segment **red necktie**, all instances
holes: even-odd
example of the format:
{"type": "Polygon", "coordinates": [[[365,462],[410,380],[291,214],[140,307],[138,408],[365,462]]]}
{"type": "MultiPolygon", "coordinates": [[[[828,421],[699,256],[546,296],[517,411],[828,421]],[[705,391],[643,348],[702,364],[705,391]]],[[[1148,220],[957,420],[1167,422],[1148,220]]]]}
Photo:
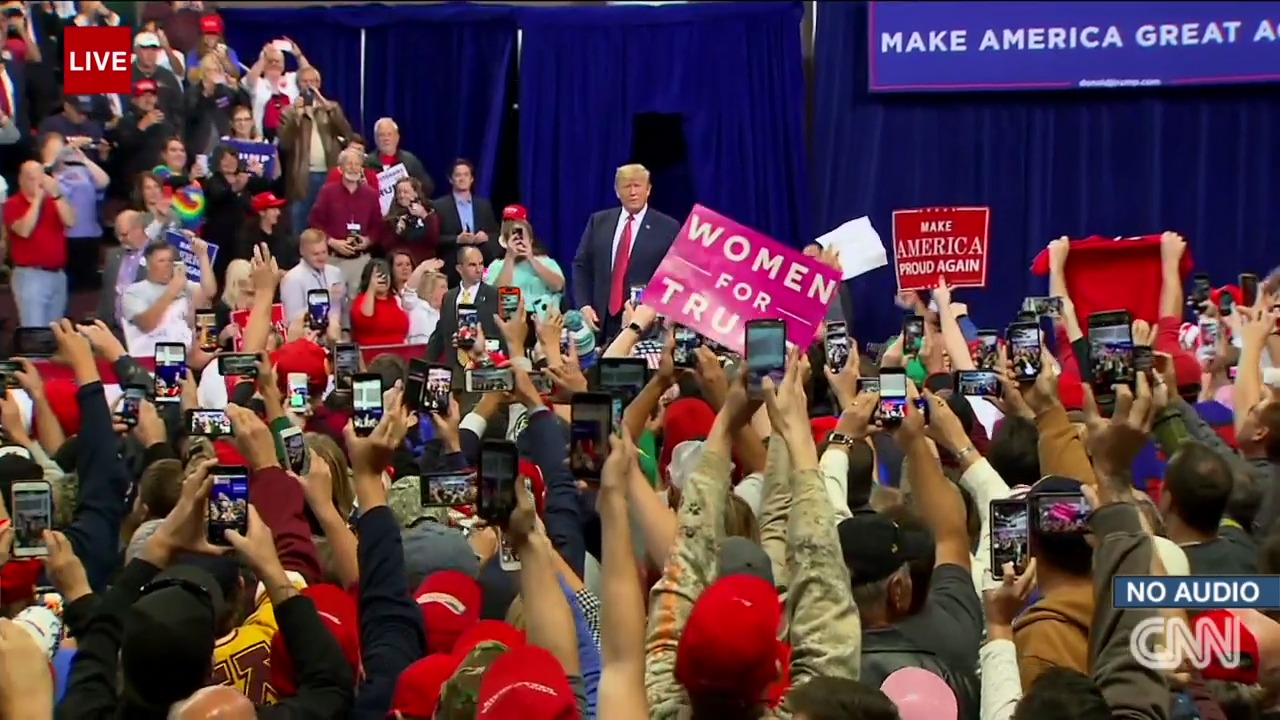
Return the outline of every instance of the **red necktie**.
{"type": "Polygon", "coordinates": [[[632,242],[632,225],[635,217],[629,214],[624,225],[613,263],[613,274],[611,286],[609,305],[609,311],[612,316],[621,312],[626,298],[625,287],[625,282],[632,242]]]}

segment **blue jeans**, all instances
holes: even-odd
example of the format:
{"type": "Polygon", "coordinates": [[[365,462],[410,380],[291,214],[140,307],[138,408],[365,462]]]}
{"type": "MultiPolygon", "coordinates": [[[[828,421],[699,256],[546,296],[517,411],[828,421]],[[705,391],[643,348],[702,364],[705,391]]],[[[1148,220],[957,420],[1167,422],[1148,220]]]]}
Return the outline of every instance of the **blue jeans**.
{"type": "Polygon", "coordinates": [[[308,177],[307,193],[305,198],[293,202],[290,211],[293,232],[295,236],[299,234],[308,227],[307,221],[310,212],[315,202],[318,192],[325,183],[328,172],[309,172],[308,177]]]}
{"type": "Polygon", "coordinates": [[[37,268],[17,266],[12,269],[11,286],[17,308],[20,325],[24,327],[47,327],[52,323],[66,316],[68,297],[67,275],[62,271],[50,271],[37,268]]]}

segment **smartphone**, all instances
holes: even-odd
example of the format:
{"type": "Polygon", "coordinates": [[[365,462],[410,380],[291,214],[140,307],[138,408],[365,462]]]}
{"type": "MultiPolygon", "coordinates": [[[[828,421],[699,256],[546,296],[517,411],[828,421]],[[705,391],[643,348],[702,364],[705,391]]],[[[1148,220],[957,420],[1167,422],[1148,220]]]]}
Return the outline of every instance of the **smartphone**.
{"type": "Polygon", "coordinates": [[[154,374],[154,395],[156,403],[175,403],[181,401],[182,387],[186,374],[186,346],[180,343],[157,343],[154,352],[155,369],[154,374]]]}
{"type": "Polygon", "coordinates": [[[287,391],[286,406],[291,412],[306,414],[310,408],[309,401],[308,376],[304,373],[288,373],[286,377],[287,391]]]}
{"type": "Polygon", "coordinates": [[[1214,318],[1201,316],[1198,322],[1201,346],[1215,346],[1219,340],[1220,324],[1218,320],[1214,318]]]}
{"type": "Polygon", "coordinates": [[[509,392],[514,390],[514,376],[511,368],[486,367],[482,368],[466,369],[464,379],[466,391],[476,393],[509,392]]]}
{"type": "Polygon", "coordinates": [[[609,451],[608,444],[611,433],[613,398],[605,393],[575,393],[571,400],[570,443],[569,462],[573,477],[592,483],[598,483],[605,458],[609,451]]]}
{"type": "Polygon", "coordinates": [[[449,413],[453,381],[453,372],[451,368],[441,365],[432,365],[427,370],[420,406],[422,411],[444,415],[449,413]]]}
{"type": "Polygon", "coordinates": [[[355,433],[359,436],[369,436],[377,426],[383,417],[382,385],[381,376],[377,374],[363,373],[353,376],[353,416],[352,420],[355,433]]]}
{"type": "Polygon", "coordinates": [[[910,355],[919,353],[922,347],[924,335],[924,319],[911,313],[904,318],[902,326],[903,349],[905,354],[910,355]]]}
{"type": "Polygon", "coordinates": [[[780,319],[748,320],[745,331],[746,364],[748,388],[753,392],[762,391],[762,381],[766,376],[771,377],[775,386],[780,384],[785,373],[787,352],[785,321],[780,319]]]}
{"type": "Polygon", "coordinates": [[[116,414],[120,422],[126,426],[131,428],[136,426],[138,421],[141,403],[147,398],[147,388],[136,385],[129,385],[124,387],[119,408],[116,414]]]}
{"type": "Polygon", "coordinates": [[[894,425],[899,424],[905,419],[907,402],[907,380],[904,368],[882,368],[879,376],[880,390],[880,401],[877,413],[880,420],[887,425],[894,425]]]}
{"type": "Polygon", "coordinates": [[[850,342],[847,331],[847,326],[845,322],[827,322],[826,327],[824,345],[827,365],[831,372],[837,374],[843,370],[847,364],[850,356],[850,342]]]}
{"type": "Polygon", "coordinates": [[[516,508],[516,487],[519,464],[519,458],[516,446],[513,442],[498,440],[486,440],[481,444],[478,467],[479,486],[476,501],[476,515],[491,525],[506,527],[510,517],[516,508]]]}
{"type": "Polygon", "coordinates": [[[864,392],[880,393],[880,377],[859,377],[856,382],[856,392],[860,394],[864,392]]]}
{"type": "Polygon", "coordinates": [[[560,337],[560,350],[562,358],[569,358],[571,346],[573,342],[572,336],[570,331],[567,327],[562,329],[560,337]]]}
{"type": "Polygon", "coordinates": [[[644,285],[632,285],[629,287],[628,298],[633,307],[641,305],[643,301],[644,285]]]}
{"type": "Polygon", "coordinates": [[[1088,319],[1087,332],[1093,386],[1100,391],[1110,393],[1112,386],[1119,384],[1131,385],[1134,381],[1134,350],[1131,329],[1132,318],[1127,311],[1105,311],[1091,314],[1088,319]]]}
{"type": "Polygon", "coordinates": [[[51,327],[18,327],[15,332],[11,353],[12,356],[16,356],[29,358],[36,357],[52,357],[57,351],[57,343],[51,327]]]}
{"type": "Polygon", "coordinates": [[[617,394],[629,402],[635,398],[648,382],[648,361],[643,358],[601,358],[598,362],[598,386],[602,392],[617,394]]]}
{"type": "Polygon", "coordinates": [[[701,346],[701,337],[696,331],[689,327],[676,324],[673,329],[673,361],[676,368],[693,368],[697,366],[696,349],[701,346]]]}
{"type": "Polygon", "coordinates": [[[1021,311],[1033,314],[1038,318],[1043,316],[1056,317],[1060,316],[1062,311],[1062,299],[1059,297],[1029,297],[1024,299],[1021,311]]]}
{"type": "Polygon", "coordinates": [[[302,429],[291,425],[279,433],[279,438],[284,449],[285,459],[290,470],[301,477],[310,472],[310,454],[302,429]]]}
{"type": "Polygon", "coordinates": [[[14,534],[11,551],[13,557],[21,558],[43,557],[49,554],[43,539],[43,531],[52,528],[52,488],[48,481],[19,481],[12,483],[10,509],[14,534]]]}
{"type": "Polygon", "coordinates": [[[1219,295],[1218,305],[1219,315],[1225,317],[1231,315],[1235,305],[1233,294],[1224,290],[1219,295]]]}
{"type": "Polygon", "coordinates": [[[980,370],[1003,371],[1000,367],[999,356],[999,333],[995,330],[978,330],[973,346],[973,358],[976,368],[980,370]]]}
{"type": "Polygon", "coordinates": [[[1039,323],[1034,322],[1016,322],[1010,325],[1007,331],[1007,338],[1009,349],[1009,360],[1013,367],[1015,377],[1018,382],[1033,382],[1040,372],[1042,363],[1042,350],[1039,323]]]}
{"type": "Polygon", "coordinates": [[[424,507],[441,507],[474,506],[477,500],[477,473],[470,469],[456,472],[427,473],[421,476],[420,489],[420,504],[424,507]]]}
{"type": "Polygon", "coordinates": [[[1003,578],[1003,568],[1006,563],[1012,563],[1016,574],[1021,575],[1025,570],[1030,559],[1029,542],[1029,507],[1024,499],[993,499],[990,503],[991,541],[990,550],[991,570],[994,579],[999,580],[1003,578]]]}
{"type": "Polygon", "coordinates": [[[971,397],[992,398],[1000,398],[1002,390],[998,373],[992,370],[965,370],[955,372],[955,391],[962,395],[971,397]]]}
{"type": "Polygon", "coordinates": [[[195,312],[195,332],[197,336],[197,347],[202,351],[208,353],[216,352],[218,348],[218,331],[215,312],[207,310],[200,310],[195,312]]]}
{"type": "Polygon", "coordinates": [[[335,388],[339,390],[348,391],[352,390],[352,379],[359,371],[360,358],[358,345],[354,343],[337,343],[334,347],[334,370],[335,388]]]}
{"type": "Polygon", "coordinates": [[[218,355],[218,371],[225,378],[256,378],[258,356],[253,353],[232,353],[218,355]]]}
{"type": "Polygon", "coordinates": [[[307,327],[312,330],[323,331],[328,329],[331,304],[329,292],[324,289],[312,289],[307,292],[307,327]]]}
{"type": "Polygon", "coordinates": [[[500,568],[505,571],[518,571],[522,569],[522,564],[518,553],[515,549],[508,534],[499,530],[499,554],[500,568]]]}
{"type": "Polygon", "coordinates": [[[23,372],[23,365],[19,362],[15,360],[0,360],[0,391],[11,389],[20,389],[21,385],[17,377],[17,373],[23,372]]]}
{"type": "Polygon", "coordinates": [[[503,286],[498,288],[498,295],[499,315],[504,320],[508,320],[515,315],[518,309],[521,298],[521,292],[518,287],[510,286],[503,286]]]}
{"type": "Polygon", "coordinates": [[[211,545],[229,546],[228,542],[225,538],[225,530],[237,530],[242,536],[248,532],[249,476],[248,468],[243,466],[219,465],[211,469],[212,482],[208,502],[207,525],[206,539],[211,545]]]}
{"type": "Polygon", "coordinates": [[[1087,520],[1091,512],[1089,505],[1081,493],[1045,493],[1030,497],[1030,515],[1037,531],[1044,534],[1069,535],[1084,534],[1088,532],[1087,520]]]}
{"type": "Polygon", "coordinates": [[[292,45],[288,40],[278,39],[272,41],[271,45],[275,49],[285,53],[292,53],[292,45]]]}
{"type": "Polygon", "coordinates": [[[232,425],[224,410],[220,409],[188,409],[185,414],[185,425],[188,436],[195,436],[215,438],[222,437],[229,437],[233,435],[232,425]]]}
{"type": "Polygon", "coordinates": [[[1154,353],[1152,348],[1148,346],[1135,346],[1133,349],[1133,369],[1135,373],[1148,373],[1154,370],[1154,353]]]}
{"type": "Polygon", "coordinates": [[[1191,304],[1198,308],[1201,305],[1209,301],[1212,288],[1210,277],[1204,273],[1198,273],[1193,275],[1192,288],[1190,296],[1190,300],[1191,304]]]}
{"type": "Polygon", "coordinates": [[[412,411],[418,411],[422,409],[422,403],[425,392],[428,374],[431,366],[427,361],[419,358],[409,359],[403,392],[402,401],[406,408],[412,411]]]}
{"type": "Polygon", "coordinates": [[[1249,308],[1256,304],[1258,297],[1259,280],[1257,275],[1252,273],[1241,273],[1238,278],[1238,286],[1240,287],[1242,295],[1242,303],[1249,308]]]}
{"type": "Polygon", "coordinates": [[[457,306],[458,328],[460,332],[467,328],[474,333],[480,329],[479,313],[477,307],[472,304],[462,304],[457,306]]]}

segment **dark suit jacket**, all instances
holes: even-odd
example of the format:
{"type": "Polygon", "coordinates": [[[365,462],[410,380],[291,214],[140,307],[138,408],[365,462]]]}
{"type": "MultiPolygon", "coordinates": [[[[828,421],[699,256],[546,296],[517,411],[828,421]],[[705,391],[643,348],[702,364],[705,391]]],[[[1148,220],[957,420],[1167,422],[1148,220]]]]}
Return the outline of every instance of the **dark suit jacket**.
{"type": "MultiPolygon", "coordinates": [[[[460,278],[456,269],[457,259],[457,236],[463,232],[462,223],[454,195],[450,193],[432,201],[433,206],[440,217],[440,241],[437,248],[437,256],[445,262],[444,271],[448,277],[450,286],[458,285],[460,278]]],[[[471,228],[472,231],[484,231],[490,239],[483,245],[479,246],[484,256],[486,266],[505,253],[498,241],[500,226],[489,199],[473,196],[473,214],[476,227],[471,228]]]]}
{"type": "MultiPolygon", "coordinates": [[[[434,331],[428,341],[425,359],[429,362],[447,365],[454,369],[454,390],[461,390],[465,388],[463,369],[458,362],[457,353],[453,346],[453,338],[458,329],[457,308],[460,289],[456,286],[447,292],[442,301],[440,318],[434,331]]],[[[496,288],[481,282],[474,302],[478,311],[482,330],[486,340],[498,339],[501,343],[502,334],[494,318],[498,311],[498,300],[496,288]]]]}
{"type": "MultiPolygon", "coordinates": [[[[611,288],[613,260],[613,240],[622,207],[595,212],[590,218],[582,235],[573,263],[573,298],[575,307],[591,306],[602,320],[607,316],[611,288]]],[[[650,206],[646,211],[640,228],[635,230],[624,283],[624,290],[631,285],[647,285],[670,248],[680,228],[680,223],[650,206]]]]}

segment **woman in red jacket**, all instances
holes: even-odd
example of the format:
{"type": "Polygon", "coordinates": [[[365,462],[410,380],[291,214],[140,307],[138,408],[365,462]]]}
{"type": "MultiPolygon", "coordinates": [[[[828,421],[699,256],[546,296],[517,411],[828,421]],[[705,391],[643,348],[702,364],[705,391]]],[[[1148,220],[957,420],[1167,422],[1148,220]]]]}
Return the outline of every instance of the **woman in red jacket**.
{"type": "Polygon", "coordinates": [[[384,260],[376,260],[367,265],[362,276],[359,292],[353,302],[351,316],[351,328],[352,340],[360,346],[379,345],[396,345],[405,343],[409,328],[409,318],[395,294],[391,292],[390,270],[384,260]]]}

